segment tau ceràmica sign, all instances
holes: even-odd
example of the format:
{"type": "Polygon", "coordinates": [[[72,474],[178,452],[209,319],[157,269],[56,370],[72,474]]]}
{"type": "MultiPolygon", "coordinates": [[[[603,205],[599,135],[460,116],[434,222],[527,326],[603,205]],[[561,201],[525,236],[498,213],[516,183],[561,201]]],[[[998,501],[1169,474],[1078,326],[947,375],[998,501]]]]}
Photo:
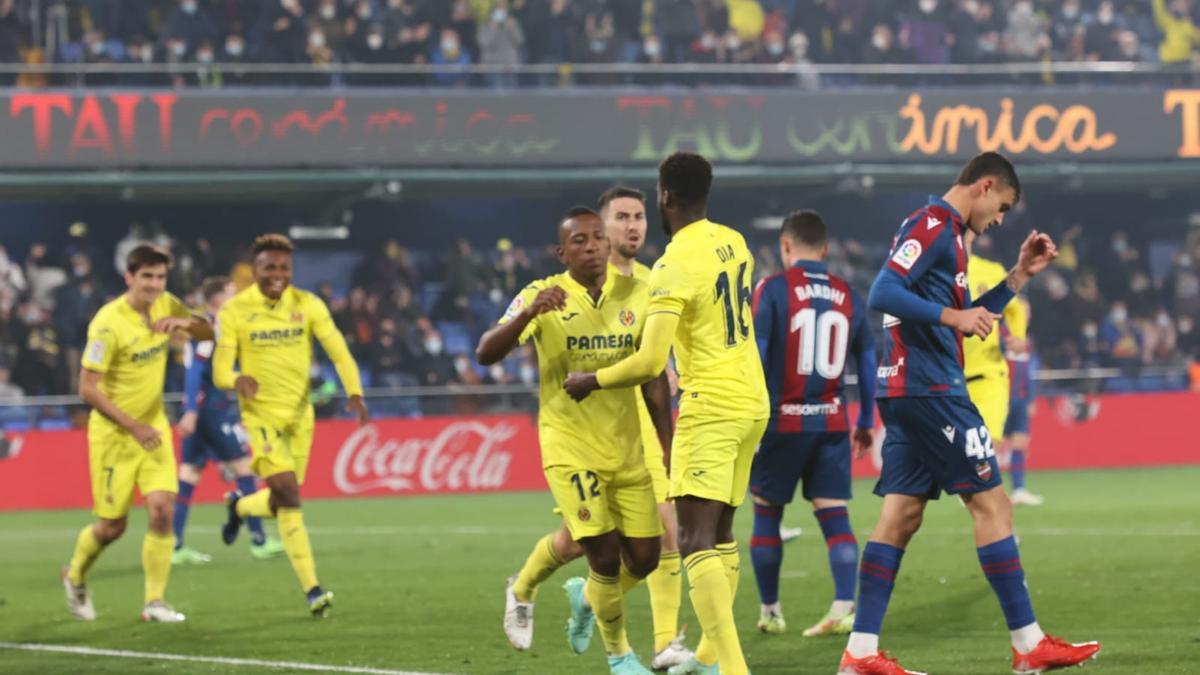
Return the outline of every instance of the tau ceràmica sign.
{"type": "Polygon", "coordinates": [[[1010,94],[973,90],[881,93],[811,93],[776,89],[737,93],[656,94],[542,90],[499,93],[338,91],[303,93],[97,90],[81,92],[11,91],[0,98],[0,168],[281,168],[371,166],[396,167],[645,165],[679,149],[697,150],[720,162],[772,164],[842,161],[928,161],[963,158],[983,150],[998,150],[1023,159],[1098,161],[1157,161],[1200,156],[1200,90],[1024,90],[1010,94]]]}

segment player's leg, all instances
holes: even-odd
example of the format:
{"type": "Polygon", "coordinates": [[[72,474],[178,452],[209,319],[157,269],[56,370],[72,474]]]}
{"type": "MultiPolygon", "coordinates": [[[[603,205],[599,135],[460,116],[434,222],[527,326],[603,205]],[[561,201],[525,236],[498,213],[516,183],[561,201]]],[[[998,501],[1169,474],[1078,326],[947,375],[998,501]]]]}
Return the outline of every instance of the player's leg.
{"type": "Polygon", "coordinates": [[[670,482],[663,460],[661,448],[656,443],[646,445],[645,464],[651,477],[655,501],[664,530],[661,539],[661,550],[658,565],[646,578],[653,620],[654,654],[651,665],[653,669],[660,670],[686,662],[694,655],[685,645],[686,637],[679,630],[679,613],[682,602],[682,566],[678,546],[678,527],[674,507],[669,500],[670,482]]]}
{"type": "Polygon", "coordinates": [[[751,558],[760,599],[760,617],[756,625],[763,633],[778,634],[785,632],[786,626],[779,598],[779,580],[783,557],[781,523],[786,505],[792,501],[806,460],[802,435],[767,432],[762,438],[752,464],[750,486],[754,507],[753,527],[750,543],[751,558]]]}
{"type": "Polygon", "coordinates": [[[505,595],[506,601],[503,625],[506,636],[513,647],[519,650],[527,650],[531,646],[533,634],[533,611],[538,587],[559,568],[583,555],[583,549],[573,539],[563,523],[555,532],[545,535],[536,543],[519,572],[507,579],[505,595]]]}
{"type": "Polygon", "coordinates": [[[1026,484],[1026,471],[1030,442],[1030,404],[1023,401],[1014,401],[1010,408],[1009,415],[1005,430],[1005,442],[1010,454],[1010,473],[1012,484],[1011,501],[1016,505],[1038,506],[1044,502],[1044,498],[1029,491],[1026,484]]]}
{"type": "Polygon", "coordinates": [[[813,510],[826,542],[831,573],[834,583],[834,598],[826,615],[815,625],[804,631],[806,637],[831,634],[844,634],[852,628],[858,557],[858,543],[848,516],[848,501],[851,495],[851,476],[849,435],[845,433],[820,434],[815,441],[812,460],[806,465],[803,481],[804,498],[812,503],[813,510]]]}
{"type": "MultiPolygon", "coordinates": [[[[629,644],[625,625],[624,592],[636,581],[622,563],[622,547],[620,535],[614,530],[602,535],[582,538],[578,541],[586,553],[590,573],[582,589],[582,597],[595,617],[607,654],[611,673],[649,673],[638,661],[629,644]]],[[[655,547],[652,564],[657,565],[657,547],[655,547]]],[[[572,589],[568,586],[568,596],[572,596],[572,589]]]]}
{"type": "MultiPolygon", "coordinates": [[[[244,495],[250,495],[257,491],[258,485],[251,466],[251,458],[247,450],[248,438],[238,419],[224,415],[218,419],[206,420],[202,417],[205,432],[210,439],[214,455],[231,470],[236,482],[237,491],[244,495]]],[[[245,522],[250,534],[252,555],[259,559],[272,558],[285,552],[281,541],[266,537],[260,517],[248,517],[245,522]]]]}
{"type": "Polygon", "coordinates": [[[175,541],[172,561],[172,565],[197,564],[204,564],[211,561],[211,557],[185,545],[184,533],[190,510],[190,503],[195,489],[199,482],[204,467],[207,461],[207,446],[202,442],[200,425],[197,429],[182,441],[181,460],[178,478],[179,491],[176,498],[173,520],[173,532],[175,541]]]}
{"type": "Polygon", "coordinates": [[[145,606],[141,616],[144,621],[179,622],[184,621],[184,615],[175,611],[165,600],[165,592],[170,573],[174,539],[172,528],[175,501],[178,490],[178,477],[170,427],[163,418],[156,426],[162,435],[162,443],[157,449],[147,452],[137,472],[137,487],[144,496],[149,518],[148,528],[143,541],[142,560],[145,582],[145,606]]]}

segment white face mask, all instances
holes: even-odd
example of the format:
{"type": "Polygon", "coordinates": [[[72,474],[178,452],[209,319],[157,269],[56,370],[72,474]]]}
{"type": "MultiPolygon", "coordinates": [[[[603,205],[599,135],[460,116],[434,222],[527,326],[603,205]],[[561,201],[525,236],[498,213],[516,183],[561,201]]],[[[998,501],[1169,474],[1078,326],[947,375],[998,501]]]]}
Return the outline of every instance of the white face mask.
{"type": "Polygon", "coordinates": [[[151,45],[143,45],[140,50],[140,57],[143,62],[152,62],[154,59],[154,47],[151,45]]]}
{"type": "Polygon", "coordinates": [[[938,5],[938,0],[920,0],[919,5],[920,11],[926,14],[930,14],[934,12],[938,5]]]}
{"type": "Polygon", "coordinates": [[[769,53],[774,56],[780,56],[784,51],[784,47],[783,43],[779,42],[772,42],[768,43],[766,48],[769,53]]]}
{"type": "Polygon", "coordinates": [[[234,41],[232,42],[227,42],[225,48],[227,53],[235,57],[240,56],[244,50],[244,44],[239,41],[234,41]]]}
{"type": "Polygon", "coordinates": [[[654,41],[645,42],[644,49],[646,55],[652,58],[657,57],[661,52],[661,48],[658,42],[654,41]]]}
{"type": "Polygon", "coordinates": [[[327,5],[321,7],[320,12],[321,17],[326,20],[331,20],[335,18],[336,14],[336,7],[327,5]]]}
{"type": "Polygon", "coordinates": [[[500,23],[504,22],[507,18],[507,11],[498,7],[492,14],[492,21],[496,23],[500,23]]]}
{"type": "Polygon", "coordinates": [[[459,52],[460,46],[457,40],[446,39],[442,41],[441,44],[442,51],[447,54],[456,54],[459,52]]]}
{"type": "Polygon", "coordinates": [[[187,49],[186,43],[178,42],[172,44],[171,49],[172,54],[178,57],[182,57],[186,53],[187,49]]]}
{"type": "Polygon", "coordinates": [[[367,44],[370,49],[375,50],[379,50],[383,44],[383,37],[378,34],[372,34],[367,37],[367,44]]]}
{"type": "Polygon", "coordinates": [[[103,42],[96,42],[91,44],[90,50],[93,55],[102,55],[105,51],[105,46],[103,42]]]}
{"type": "Polygon", "coordinates": [[[519,376],[521,381],[527,384],[533,383],[536,377],[536,371],[534,367],[529,365],[522,365],[519,370],[519,376]]]}
{"type": "Polygon", "coordinates": [[[213,53],[210,51],[197,52],[196,58],[197,62],[204,64],[208,64],[213,62],[213,53]]]}
{"type": "Polygon", "coordinates": [[[196,2],[183,2],[180,6],[183,12],[189,14],[193,14],[197,11],[198,7],[196,2]]]}
{"type": "Polygon", "coordinates": [[[320,48],[324,47],[326,43],[326,39],[324,33],[312,33],[309,38],[309,44],[315,48],[320,48]]]}
{"type": "Polygon", "coordinates": [[[440,338],[435,337],[425,340],[424,345],[427,352],[432,355],[436,356],[441,354],[443,348],[443,344],[440,338]]]}
{"type": "Polygon", "coordinates": [[[872,44],[878,51],[886,51],[889,46],[889,41],[886,35],[877,34],[872,36],[872,44]]]}
{"type": "Polygon", "coordinates": [[[504,379],[505,373],[503,366],[496,364],[489,368],[489,375],[494,381],[499,382],[504,379]]]}
{"type": "Polygon", "coordinates": [[[1122,324],[1128,319],[1127,310],[1123,308],[1115,308],[1110,312],[1109,319],[1115,324],[1122,324]]]}
{"type": "Polygon", "coordinates": [[[1095,324],[1090,323],[1083,325],[1082,332],[1085,338],[1090,340],[1095,339],[1098,335],[1098,330],[1095,324]]]}

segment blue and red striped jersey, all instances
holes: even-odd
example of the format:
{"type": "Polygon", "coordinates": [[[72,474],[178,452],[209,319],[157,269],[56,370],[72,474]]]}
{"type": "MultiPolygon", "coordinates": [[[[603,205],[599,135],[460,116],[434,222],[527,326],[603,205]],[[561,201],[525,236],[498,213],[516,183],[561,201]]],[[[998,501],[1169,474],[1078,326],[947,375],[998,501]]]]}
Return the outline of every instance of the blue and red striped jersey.
{"type": "MultiPolygon", "coordinates": [[[[936,306],[963,309],[971,305],[967,276],[967,255],[963,242],[964,225],[961,215],[942,199],[931,196],[927,205],[905,219],[895,237],[888,258],[874,285],[901,283],[910,293],[936,306]]],[[[938,324],[935,316],[928,316],[927,321],[903,320],[889,313],[884,313],[884,344],[877,375],[879,398],[967,396],[963,371],[963,335],[952,328],[938,324]]]]}
{"type": "Polygon", "coordinates": [[[767,382],[771,406],[769,430],[783,433],[849,431],[849,424],[844,393],[844,379],[848,356],[854,355],[858,369],[864,402],[858,426],[869,429],[874,421],[873,382],[875,351],[867,323],[866,305],[844,280],[830,273],[823,262],[800,261],[784,272],[764,279],[758,285],[752,299],[756,336],[767,382]]]}

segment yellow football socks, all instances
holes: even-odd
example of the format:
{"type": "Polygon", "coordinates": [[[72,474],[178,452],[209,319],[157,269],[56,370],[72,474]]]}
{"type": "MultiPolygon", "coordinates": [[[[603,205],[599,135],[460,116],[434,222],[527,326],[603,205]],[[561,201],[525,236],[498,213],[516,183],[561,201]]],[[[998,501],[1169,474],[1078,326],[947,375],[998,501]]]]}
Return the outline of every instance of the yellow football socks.
{"type": "Polygon", "coordinates": [[[618,577],[605,577],[590,570],[588,580],[584,588],[584,595],[596,616],[596,624],[604,642],[607,653],[611,656],[619,656],[629,653],[631,649],[627,639],[624,617],[623,596],[618,577]]]}
{"type": "Polygon", "coordinates": [[[75,548],[69,565],[68,576],[72,584],[79,585],[83,584],[88,570],[99,556],[104,547],[96,538],[93,524],[87,524],[78,536],[75,548]]]}
{"type": "Polygon", "coordinates": [[[531,602],[535,599],[538,586],[565,564],[557,555],[554,548],[554,541],[556,533],[546,535],[536,544],[520,571],[513,587],[514,596],[521,602],[531,602]]]}
{"type": "Polygon", "coordinates": [[[171,558],[174,547],[175,538],[172,533],[162,534],[148,531],[143,539],[142,558],[145,580],[145,603],[163,599],[171,567],[171,558]]]}
{"type": "MultiPolygon", "coordinates": [[[[737,543],[733,542],[716,544],[715,550],[721,554],[721,560],[724,566],[730,590],[731,602],[731,608],[736,598],[740,577],[740,556],[737,543]]],[[[698,660],[704,663],[713,663],[717,658],[715,647],[711,641],[702,636],[695,653],[698,660]]]]}
{"type": "Polygon", "coordinates": [[[618,584],[622,594],[628,593],[633,588],[637,586],[643,580],[633,575],[628,569],[622,560],[619,571],[618,584]]]}
{"type": "Polygon", "coordinates": [[[244,519],[250,517],[269,518],[275,517],[271,511],[269,502],[271,492],[269,488],[263,488],[252,494],[244,496],[237,501],[236,506],[237,514],[244,519]]]}
{"type": "MultiPolygon", "coordinates": [[[[307,591],[318,585],[315,564],[308,535],[304,523],[303,514],[299,508],[281,508],[277,510],[278,528],[283,545],[303,590],[307,591]]],[[[252,496],[257,497],[262,491],[252,496]]]]}
{"type": "MultiPolygon", "coordinates": [[[[689,596],[704,633],[703,640],[708,642],[711,655],[706,655],[710,660],[714,654],[723,675],[746,675],[748,671],[737,634],[732,605],[732,598],[727,570],[719,550],[709,549],[693,553],[684,560],[691,588],[689,596]]],[[[696,659],[702,663],[712,665],[715,661],[703,659],[698,649],[696,659]]]]}
{"type": "Polygon", "coordinates": [[[654,652],[658,653],[667,648],[674,639],[678,631],[678,617],[681,605],[681,559],[678,551],[665,551],[661,554],[658,568],[646,578],[652,612],[654,635],[654,652]]]}

